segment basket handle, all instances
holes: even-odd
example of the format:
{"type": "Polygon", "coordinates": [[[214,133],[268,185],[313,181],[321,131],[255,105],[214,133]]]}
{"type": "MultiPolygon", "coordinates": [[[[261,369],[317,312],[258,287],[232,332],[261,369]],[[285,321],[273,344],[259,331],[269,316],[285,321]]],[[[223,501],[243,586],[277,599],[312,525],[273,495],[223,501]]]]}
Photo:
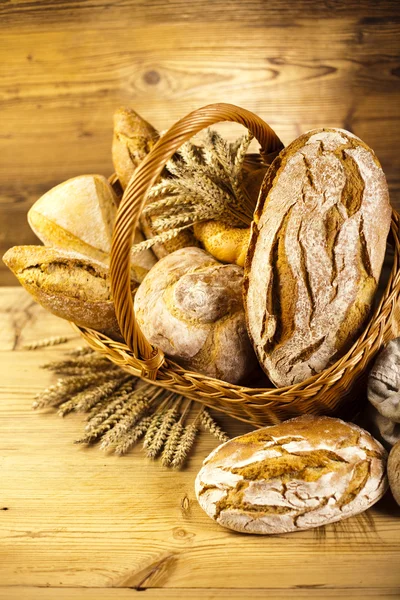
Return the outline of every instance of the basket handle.
{"type": "Polygon", "coordinates": [[[145,204],[147,192],[160,174],[167,162],[180,147],[185,142],[204,128],[222,121],[236,122],[248,128],[261,145],[260,153],[263,157],[283,149],[283,144],[272,129],[261,118],[249,111],[231,104],[220,103],[208,105],[192,112],[176,123],[160,138],[151,151],[139,165],[132,176],[124,193],[118,211],[112,241],[110,269],[111,286],[117,319],[126,343],[135,356],[135,363],[148,378],[155,379],[158,370],[164,362],[164,356],[161,350],[153,347],[145,338],[135,320],[132,297],[130,289],[130,253],[134,232],[138,224],[140,215],[145,204]]]}

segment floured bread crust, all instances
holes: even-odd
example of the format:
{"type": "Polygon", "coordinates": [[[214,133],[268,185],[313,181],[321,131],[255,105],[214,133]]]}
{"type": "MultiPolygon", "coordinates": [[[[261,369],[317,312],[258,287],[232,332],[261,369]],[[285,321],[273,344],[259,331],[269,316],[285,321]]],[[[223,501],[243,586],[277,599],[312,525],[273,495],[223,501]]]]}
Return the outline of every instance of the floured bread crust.
{"type": "Polygon", "coordinates": [[[391,210],[385,176],[373,151],[360,140],[348,132],[338,129],[322,129],[312,131],[300,137],[279,154],[271,166],[263,182],[255,215],[245,269],[245,303],[249,333],[261,365],[275,385],[284,386],[300,382],[320,372],[346,352],[355,340],[369,313],[378,282],[384,257],[391,216],[391,210]]]}
{"type": "Polygon", "coordinates": [[[278,425],[261,429],[233,439],[221,445],[206,458],[195,482],[196,495],[201,506],[209,516],[225,527],[242,532],[264,534],[276,534],[306,529],[330,523],[364,511],[382,497],[388,487],[385,472],[387,454],[383,447],[367,432],[355,425],[327,417],[303,416],[278,425]]]}
{"type": "Polygon", "coordinates": [[[141,284],[136,294],[134,304],[136,318],[141,329],[147,340],[187,369],[196,371],[232,383],[240,382],[257,367],[257,361],[248,338],[245,321],[242,296],[242,285],[243,269],[235,265],[223,265],[206,252],[198,248],[186,248],[174,252],[159,261],[152,269],[141,284]]]}

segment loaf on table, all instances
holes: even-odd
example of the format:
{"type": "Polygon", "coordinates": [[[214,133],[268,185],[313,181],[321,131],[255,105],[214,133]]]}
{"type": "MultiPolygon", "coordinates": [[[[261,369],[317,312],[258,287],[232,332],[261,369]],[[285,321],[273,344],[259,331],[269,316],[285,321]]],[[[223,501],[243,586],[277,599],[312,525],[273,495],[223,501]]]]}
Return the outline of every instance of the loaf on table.
{"type": "Polygon", "coordinates": [[[391,491],[396,502],[400,507],[400,439],[393,447],[390,452],[388,460],[388,477],[391,491]]]}
{"type": "MultiPolygon", "coordinates": [[[[54,187],[37,200],[28,212],[28,221],[33,231],[45,245],[63,250],[77,252],[91,259],[108,264],[111,248],[112,234],[117,212],[117,199],[113,190],[107,179],[100,175],[83,175],[68,180],[54,187]]],[[[131,256],[132,277],[140,283],[157,260],[151,250],[145,250],[131,256]]],[[[138,229],[133,242],[138,243],[144,239],[138,229]]]]}
{"type": "Polygon", "coordinates": [[[307,415],[273,426],[264,428],[233,439],[221,445],[206,458],[195,482],[195,490],[200,505],[207,514],[221,525],[237,531],[262,534],[275,534],[301,530],[328,524],[364,511],[381,498],[387,489],[386,466],[387,454],[383,447],[367,432],[353,424],[327,417],[315,417],[307,415]]]}
{"type": "Polygon", "coordinates": [[[258,365],[247,334],[242,296],[242,285],[243,269],[235,265],[222,265],[206,252],[198,248],[186,248],[177,251],[160,260],[149,273],[139,287],[135,296],[134,305],[136,319],[147,340],[185,368],[232,383],[241,381],[251,374],[258,365]]]}
{"type": "MultiPolygon", "coordinates": [[[[40,304],[55,315],[73,322],[78,325],[99,331],[114,339],[122,339],[116,317],[110,288],[109,269],[103,263],[88,259],[76,253],[57,250],[43,246],[20,246],[9,249],[3,257],[5,263],[16,276],[21,284],[33,297],[40,304]]],[[[132,283],[132,289],[138,284],[132,283]]]]}
{"type": "Polygon", "coordinates": [[[245,304],[249,334],[260,363],[275,386],[284,386],[303,381],[321,371],[340,358],[354,343],[369,314],[381,271],[391,219],[391,211],[386,180],[378,160],[372,150],[351,133],[337,129],[319,129],[301,136],[280,153],[271,166],[263,182],[254,219],[245,268],[245,304]]]}

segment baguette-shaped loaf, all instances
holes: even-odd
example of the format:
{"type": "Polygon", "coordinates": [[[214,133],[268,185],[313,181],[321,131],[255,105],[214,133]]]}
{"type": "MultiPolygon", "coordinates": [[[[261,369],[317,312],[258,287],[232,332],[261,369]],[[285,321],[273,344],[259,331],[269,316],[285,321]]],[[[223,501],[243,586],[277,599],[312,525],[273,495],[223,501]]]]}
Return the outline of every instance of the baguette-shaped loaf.
{"type": "MultiPolygon", "coordinates": [[[[159,138],[158,131],[131,108],[122,107],[114,113],[114,128],[112,148],[112,156],[114,167],[122,187],[125,190],[136,168],[151,150],[159,138]]],[[[162,258],[181,248],[196,245],[196,240],[190,231],[182,231],[174,239],[153,245],[153,252],[157,258],[162,258]]],[[[150,220],[142,216],[140,220],[140,224],[145,237],[149,239],[155,236],[150,220]]]]}
{"type": "Polygon", "coordinates": [[[243,307],[242,288],[243,269],[235,265],[222,265],[206,252],[198,248],[186,248],[178,250],[162,259],[154,266],[139,287],[135,297],[134,305],[136,318],[141,329],[148,341],[162,350],[168,356],[189,370],[197,371],[212,377],[233,383],[241,381],[253,372],[257,366],[257,361],[248,338],[243,307]]]}
{"type": "Polygon", "coordinates": [[[237,531],[262,534],[276,534],[306,529],[334,522],[364,511],[381,498],[387,489],[386,468],[386,451],[369,433],[353,424],[327,417],[303,416],[235,438],[221,445],[206,458],[196,480],[195,489],[198,500],[204,511],[221,525],[237,531]]]}
{"type": "Polygon", "coordinates": [[[129,108],[121,107],[114,114],[114,126],[112,148],[112,157],[114,166],[123,190],[126,188],[136,168],[151,150],[159,138],[159,135],[155,128],[133,110],[129,108]]]}
{"type": "MultiPolygon", "coordinates": [[[[28,212],[28,221],[33,231],[44,244],[57,249],[76,252],[96,261],[108,264],[111,247],[112,233],[117,211],[117,199],[112,187],[104,176],[95,175],[82,175],[68,180],[54,187],[37,200],[28,212]]],[[[156,259],[151,250],[145,250],[132,256],[131,261],[132,275],[139,283],[155,263],[156,259]]],[[[145,239],[138,230],[133,243],[137,243],[145,239]]]]}
{"type": "Polygon", "coordinates": [[[245,268],[245,304],[249,334],[260,363],[275,385],[284,386],[303,381],[321,371],[342,356],[354,342],[369,313],[378,282],[384,257],[391,216],[388,192],[385,176],[373,151],[354,135],[340,129],[319,129],[303,135],[282,151],[272,164],[263,182],[255,214],[245,268]]]}
{"type": "Polygon", "coordinates": [[[16,276],[21,284],[33,297],[40,304],[55,315],[73,322],[78,325],[102,332],[114,339],[122,339],[115,314],[111,293],[108,267],[102,263],[75,253],[70,253],[43,246],[20,246],[9,249],[3,257],[5,263],[16,276]]]}

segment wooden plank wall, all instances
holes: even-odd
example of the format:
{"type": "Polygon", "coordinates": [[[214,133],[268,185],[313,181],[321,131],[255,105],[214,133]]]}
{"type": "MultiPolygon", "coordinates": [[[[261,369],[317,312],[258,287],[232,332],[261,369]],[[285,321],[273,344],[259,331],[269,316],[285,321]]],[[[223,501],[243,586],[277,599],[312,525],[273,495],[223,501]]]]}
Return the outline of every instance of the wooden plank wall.
{"type": "MultiPolygon", "coordinates": [[[[113,110],[120,105],[130,105],[160,129],[165,129],[190,110],[211,102],[224,101],[236,103],[256,112],[274,127],[286,144],[302,132],[317,126],[341,126],[356,133],[375,149],[387,175],[393,204],[400,209],[400,190],[398,141],[400,130],[400,3],[396,0],[296,0],[175,0],[164,2],[157,0],[1,0],[0,5],[0,97],[2,102],[0,140],[0,253],[13,245],[36,243],[26,221],[26,211],[41,194],[64,179],[87,172],[111,173],[110,148],[113,110]]],[[[0,284],[14,284],[17,280],[0,264],[0,284]]],[[[226,125],[222,130],[230,137],[239,132],[226,125]]]]}

